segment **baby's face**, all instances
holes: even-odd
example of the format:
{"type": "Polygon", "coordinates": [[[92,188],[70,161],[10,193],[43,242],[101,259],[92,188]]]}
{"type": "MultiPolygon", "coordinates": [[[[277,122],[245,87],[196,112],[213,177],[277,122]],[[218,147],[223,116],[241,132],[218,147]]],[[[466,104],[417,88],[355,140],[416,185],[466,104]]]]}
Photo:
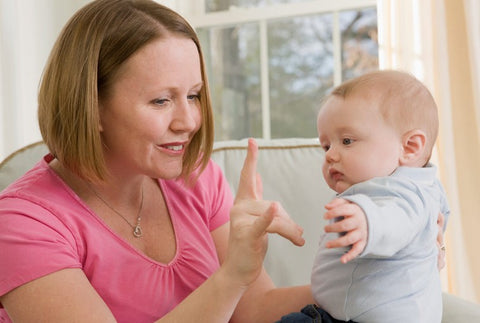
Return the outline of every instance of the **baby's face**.
{"type": "Polygon", "coordinates": [[[323,166],[323,175],[328,185],[339,194],[354,184],[376,177],[388,176],[398,167],[402,149],[401,136],[385,122],[377,107],[378,103],[370,101],[358,96],[351,96],[346,99],[335,96],[329,98],[318,114],[317,127],[320,143],[325,152],[325,158],[323,166]]]}

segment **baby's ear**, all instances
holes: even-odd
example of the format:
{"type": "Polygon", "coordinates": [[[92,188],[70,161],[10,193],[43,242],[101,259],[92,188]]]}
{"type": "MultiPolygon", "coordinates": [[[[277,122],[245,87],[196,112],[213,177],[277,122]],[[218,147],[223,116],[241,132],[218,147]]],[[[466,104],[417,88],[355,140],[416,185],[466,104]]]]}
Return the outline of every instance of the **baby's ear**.
{"type": "Polygon", "coordinates": [[[423,131],[416,129],[408,132],[403,136],[402,147],[402,153],[400,159],[400,165],[410,167],[422,167],[425,162],[425,153],[426,135],[423,131]]]}

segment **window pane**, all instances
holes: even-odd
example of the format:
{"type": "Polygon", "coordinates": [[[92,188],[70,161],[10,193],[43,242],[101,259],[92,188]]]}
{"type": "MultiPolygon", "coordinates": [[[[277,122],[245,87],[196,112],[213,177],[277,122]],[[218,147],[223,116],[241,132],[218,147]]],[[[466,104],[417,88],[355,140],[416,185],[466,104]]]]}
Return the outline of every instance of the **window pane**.
{"type": "Polygon", "coordinates": [[[230,10],[228,9],[233,6],[242,8],[259,7],[265,7],[269,5],[277,4],[290,3],[298,3],[312,0],[205,0],[205,9],[207,13],[210,12],[230,10]]]}
{"type": "Polygon", "coordinates": [[[378,48],[377,25],[377,15],[375,7],[361,10],[344,11],[340,13],[340,23],[342,43],[342,79],[347,80],[373,70],[378,70],[378,48]]]}
{"type": "MultiPolygon", "coordinates": [[[[239,139],[251,136],[263,138],[262,120],[262,86],[260,73],[268,68],[269,94],[269,106],[270,120],[263,120],[270,123],[270,132],[265,132],[273,138],[296,137],[316,137],[316,115],[323,97],[334,85],[334,81],[349,79],[369,71],[378,69],[378,53],[376,8],[342,11],[337,15],[331,12],[278,19],[266,20],[267,32],[266,44],[261,45],[268,49],[266,62],[260,62],[260,32],[259,23],[240,24],[235,26],[209,27],[197,29],[205,55],[215,120],[215,140],[239,139]],[[340,35],[333,36],[334,19],[338,19],[340,35]],[[334,48],[333,38],[340,39],[338,47],[334,48]],[[334,71],[338,63],[341,63],[342,71],[334,71]]],[[[236,0],[237,3],[258,5],[267,3],[257,0],[236,0]]],[[[229,4],[235,0],[221,2],[229,4]]],[[[272,0],[278,3],[286,0],[272,0]]]]}
{"type": "Polygon", "coordinates": [[[262,137],[260,79],[259,44],[258,37],[259,33],[257,24],[248,24],[235,27],[202,29],[197,30],[200,39],[204,50],[215,121],[215,140],[239,139],[251,136],[262,137]]]}
{"type": "Polygon", "coordinates": [[[332,17],[331,13],[322,15],[310,16],[272,22],[268,24],[269,67],[271,119],[272,138],[291,137],[316,137],[316,114],[319,108],[320,101],[326,91],[333,86],[333,74],[332,17]]]}

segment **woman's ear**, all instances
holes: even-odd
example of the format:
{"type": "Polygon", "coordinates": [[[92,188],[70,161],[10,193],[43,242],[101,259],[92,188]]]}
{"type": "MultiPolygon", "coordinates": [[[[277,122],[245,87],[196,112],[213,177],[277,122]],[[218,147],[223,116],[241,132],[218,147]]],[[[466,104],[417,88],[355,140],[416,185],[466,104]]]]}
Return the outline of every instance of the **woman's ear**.
{"type": "Polygon", "coordinates": [[[402,149],[402,153],[400,157],[400,166],[417,167],[422,167],[425,162],[425,153],[426,135],[423,131],[416,129],[408,132],[403,136],[402,149]]]}

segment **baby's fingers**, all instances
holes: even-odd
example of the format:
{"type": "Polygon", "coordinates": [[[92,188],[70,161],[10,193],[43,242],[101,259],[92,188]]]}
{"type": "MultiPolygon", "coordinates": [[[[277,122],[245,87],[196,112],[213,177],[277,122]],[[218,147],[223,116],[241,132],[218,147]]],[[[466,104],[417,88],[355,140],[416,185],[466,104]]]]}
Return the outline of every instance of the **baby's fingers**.
{"type": "Polygon", "coordinates": [[[352,260],[358,256],[359,255],[360,255],[363,250],[365,245],[360,242],[353,244],[351,249],[340,258],[341,262],[345,264],[346,263],[352,260]]]}
{"type": "Polygon", "coordinates": [[[347,217],[349,218],[338,218],[337,217],[338,221],[327,224],[324,228],[325,232],[333,232],[342,233],[350,231],[355,229],[358,227],[357,220],[353,218],[347,217]]]}
{"type": "Polygon", "coordinates": [[[345,217],[350,216],[354,214],[358,211],[358,206],[355,204],[342,199],[336,199],[331,202],[325,206],[327,210],[324,215],[324,219],[329,220],[340,217],[345,217]]]}
{"type": "Polygon", "coordinates": [[[342,198],[335,198],[327,204],[325,206],[326,209],[329,210],[337,207],[341,205],[350,203],[349,201],[342,198]]]}
{"type": "Polygon", "coordinates": [[[342,263],[346,263],[361,254],[364,249],[366,245],[366,240],[362,239],[362,235],[359,230],[355,230],[350,232],[345,235],[333,240],[327,242],[326,245],[327,248],[338,248],[351,246],[350,250],[346,253],[340,259],[342,263]]]}
{"type": "Polygon", "coordinates": [[[336,248],[347,247],[354,244],[361,240],[361,234],[359,230],[355,230],[349,232],[344,235],[343,235],[336,239],[328,241],[326,244],[327,249],[328,248],[336,248]]]}

